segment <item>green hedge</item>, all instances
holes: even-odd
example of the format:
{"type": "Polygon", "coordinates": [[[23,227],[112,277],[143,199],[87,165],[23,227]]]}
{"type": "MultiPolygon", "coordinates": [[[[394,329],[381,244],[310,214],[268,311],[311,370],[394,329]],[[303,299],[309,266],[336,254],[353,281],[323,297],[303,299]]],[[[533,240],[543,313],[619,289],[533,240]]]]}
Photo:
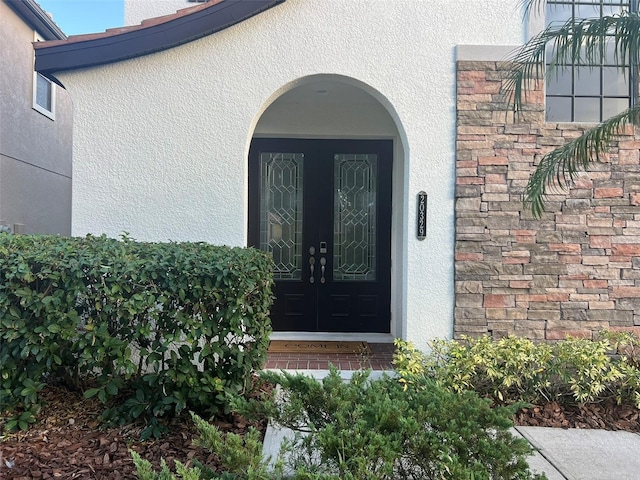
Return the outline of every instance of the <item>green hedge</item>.
{"type": "Polygon", "coordinates": [[[12,426],[26,427],[38,405],[38,393],[47,381],[64,381],[84,391],[86,396],[98,396],[107,406],[104,418],[126,420],[142,416],[153,419],[186,408],[206,414],[215,413],[225,406],[225,394],[243,392],[251,378],[251,373],[264,365],[271,329],[268,315],[272,300],[272,262],[268,256],[257,250],[214,246],[202,243],[140,243],[127,237],[117,240],[105,237],[67,238],[51,236],[19,236],[0,234],[0,363],[1,367],[0,404],[26,414],[14,418],[12,426]]]}

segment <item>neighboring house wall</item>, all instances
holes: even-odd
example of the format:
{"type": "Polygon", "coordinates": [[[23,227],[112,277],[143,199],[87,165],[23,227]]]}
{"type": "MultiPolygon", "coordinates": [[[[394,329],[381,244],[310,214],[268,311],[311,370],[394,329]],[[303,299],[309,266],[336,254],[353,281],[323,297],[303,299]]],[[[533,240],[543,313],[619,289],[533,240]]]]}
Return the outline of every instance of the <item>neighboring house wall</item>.
{"type": "Polygon", "coordinates": [[[126,231],[139,240],[190,240],[233,245],[247,245],[248,149],[252,136],[303,136],[357,138],[386,138],[394,140],[392,263],[392,335],[413,340],[422,348],[429,339],[453,335],[454,296],[455,72],[455,48],[458,43],[517,44],[524,40],[521,12],[516,0],[468,1],[463,12],[452,11],[450,0],[423,2],[412,0],[394,2],[290,0],[228,29],[172,49],[103,66],[56,73],[75,101],[73,234],[104,233],[115,237],[126,231]],[[427,240],[416,239],[417,193],[424,190],[429,194],[427,240]],[[316,83],[327,84],[347,93],[348,106],[311,99],[316,83]],[[294,95],[307,90],[313,118],[304,117],[305,106],[294,95]],[[297,105],[293,117],[286,117],[287,105],[297,105]]]}
{"type": "Polygon", "coordinates": [[[600,328],[632,329],[640,324],[640,136],[630,126],[615,144],[604,161],[577,175],[571,189],[552,191],[547,203],[547,212],[536,220],[523,205],[523,193],[530,175],[543,155],[578,135],[594,124],[544,123],[544,94],[541,81],[529,94],[523,115],[515,122],[508,120],[501,90],[503,77],[501,57],[489,48],[477,56],[478,47],[461,47],[458,52],[457,73],[457,118],[455,287],[456,291],[455,336],[490,333],[496,336],[517,335],[535,339],[557,340],[569,335],[589,338],[600,328]]]}
{"type": "Polygon", "coordinates": [[[32,43],[34,39],[34,29],[3,0],[0,4],[0,113],[0,224],[11,226],[18,225],[17,230],[26,233],[59,234],[69,235],[71,230],[71,174],[72,148],[71,141],[72,119],[72,105],[69,95],[61,88],[55,85],[55,120],[33,109],[34,72],[33,68],[34,54],[32,43]]]}

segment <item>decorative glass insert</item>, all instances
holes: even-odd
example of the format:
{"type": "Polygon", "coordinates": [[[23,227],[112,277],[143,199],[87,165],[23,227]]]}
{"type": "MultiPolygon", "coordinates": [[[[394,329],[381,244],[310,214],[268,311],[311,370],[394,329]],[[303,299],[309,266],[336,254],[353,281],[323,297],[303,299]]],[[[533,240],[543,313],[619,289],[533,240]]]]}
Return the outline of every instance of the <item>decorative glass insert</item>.
{"type": "MultiPolygon", "coordinates": [[[[599,54],[599,60],[594,67],[575,64],[562,65],[547,79],[546,94],[546,120],[550,122],[599,122],[623,111],[631,106],[634,71],[629,64],[622,64],[614,55],[614,40],[611,39],[599,54]]],[[[623,11],[637,11],[637,2],[629,0],[547,0],[546,13],[546,25],[560,26],[569,21],[575,22],[586,19],[619,14],[623,11]]],[[[550,47],[547,52],[548,57],[554,53],[550,47]]]]}
{"type": "Polygon", "coordinates": [[[260,250],[272,253],[275,265],[274,278],[278,280],[301,280],[302,264],[303,187],[303,173],[304,155],[300,153],[261,153],[260,160],[260,250]]]}
{"type": "Polygon", "coordinates": [[[377,166],[377,154],[335,154],[334,159],[334,228],[333,279],[354,281],[375,280],[376,270],[377,166]]]}

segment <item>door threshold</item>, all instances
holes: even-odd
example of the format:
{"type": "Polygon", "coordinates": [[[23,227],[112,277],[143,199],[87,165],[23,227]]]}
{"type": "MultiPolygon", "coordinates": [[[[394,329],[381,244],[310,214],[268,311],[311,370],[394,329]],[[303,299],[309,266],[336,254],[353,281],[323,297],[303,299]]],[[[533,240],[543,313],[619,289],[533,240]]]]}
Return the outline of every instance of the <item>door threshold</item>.
{"type": "Polygon", "coordinates": [[[272,332],[270,336],[270,340],[288,340],[311,341],[364,341],[370,343],[393,343],[394,336],[388,333],[358,333],[336,332],[301,332],[296,331],[292,332],[272,332]]]}

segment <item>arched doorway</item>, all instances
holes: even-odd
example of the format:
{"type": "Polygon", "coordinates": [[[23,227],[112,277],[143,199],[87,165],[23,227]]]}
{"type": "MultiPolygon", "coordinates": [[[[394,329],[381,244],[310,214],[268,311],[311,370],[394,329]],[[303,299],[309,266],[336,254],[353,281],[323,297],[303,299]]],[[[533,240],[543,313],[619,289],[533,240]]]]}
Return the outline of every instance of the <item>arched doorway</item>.
{"type": "Polygon", "coordinates": [[[262,114],[256,125],[249,153],[249,208],[248,243],[273,254],[276,267],[276,300],[271,314],[275,331],[315,331],[396,333],[392,327],[394,286],[398,289],[398,275],[392,271],[392,261],[402,240],[401,229],[394,228],[393,197],[398,195],[398,152],[402,152],[397,127],[385,107],[367,91],[342,77],[321,76],[306,79],[276,98],[262,114]]]}

